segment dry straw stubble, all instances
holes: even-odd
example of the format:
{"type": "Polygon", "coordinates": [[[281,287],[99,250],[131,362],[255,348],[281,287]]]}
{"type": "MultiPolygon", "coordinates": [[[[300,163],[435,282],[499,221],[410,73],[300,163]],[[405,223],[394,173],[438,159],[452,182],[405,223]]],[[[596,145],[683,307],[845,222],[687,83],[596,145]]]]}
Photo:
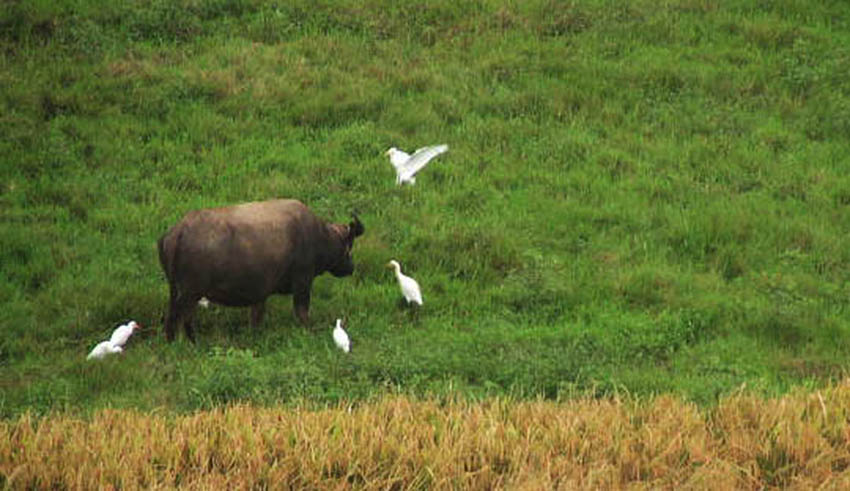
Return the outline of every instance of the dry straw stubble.
{"type": "Polygon", "coordinates": [[[704,410],[674,397],[662,396],[646,401],[586,399],[560,403],[537,401],[442,402],[393,397],[352,407],[326,409],[231,407],[181,416],[144,413],[128,410],[101,410],[88,421],[60,414],[37,418],[27,415],[0,424],[0,474],[9,488],[54,487],[77,489],[187,487],[262,487],[398,489],[458,487],[476,489],[511,488],[684,488],[843,487],[848,484],[850,383],[818,391],[768,399],[742,393],[726,398],[716,408],[704,410]]]}

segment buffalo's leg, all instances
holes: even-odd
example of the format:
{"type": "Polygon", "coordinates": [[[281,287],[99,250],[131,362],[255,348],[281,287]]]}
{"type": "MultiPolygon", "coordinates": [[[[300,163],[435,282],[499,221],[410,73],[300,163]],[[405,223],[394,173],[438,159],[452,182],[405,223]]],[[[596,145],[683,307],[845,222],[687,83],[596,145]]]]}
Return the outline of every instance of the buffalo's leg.
{"type": "Polygon", "coordinates": [[[169,304],[164,326],[165,335],[168,342],[172,342],[175,338],[176,328],[179,321],[177,317],[178,310],[177,307],[177,292],[176,287],[172,284],[170,287],[169,304]]]}
{"type": "Polygon", "coordinates": [[[302,324],[307,325],[309,322],[309,315],[310,293],[308,289],[306,292],[295,293],[293,296],[294,310],[295,314],[302,324]]]}
{"type": "Polygon", "coordinates": [[[195,309],[193,305],[189,312],[185,316],[183,320],[184,331],[188,339],[193,343],[196,341],[194,333],[194,323],[193,325],[195,309]]]}
{"type": "Polygon", "coordinates": [[[194,312],[194,304],[197,300],[192,301],[189,297],[181,292],[176,288],[172,286],[170,294],[169,310],[165,325],[166,338],[170,342],[175,339],[176,331],[177,327],[182,323],[187,336],[190,340],[194,342],[194,333],[191,324],[191,319],[194,312]]]}
{"type": "Polygon", "coordinates": [[[308,325],[309,321],[309,306],[306,304],[295,304],[295,314],[302,324],[308,325]]]}
{"type": "Polygon", "coordinates": [[[251,306],[251,315],[250,319],[252,328],[256,328],[262,321],[264,316],[265,310],[265,303],[266,302],[262,301],[251,306]]]}
{"type": "Polygon", "coordinates": [[[312,276],[305,279],[295,281],[293,285],[293,307],[294,313],[303,325],[309,325],[309,310],[311,294],[312,276]]]}

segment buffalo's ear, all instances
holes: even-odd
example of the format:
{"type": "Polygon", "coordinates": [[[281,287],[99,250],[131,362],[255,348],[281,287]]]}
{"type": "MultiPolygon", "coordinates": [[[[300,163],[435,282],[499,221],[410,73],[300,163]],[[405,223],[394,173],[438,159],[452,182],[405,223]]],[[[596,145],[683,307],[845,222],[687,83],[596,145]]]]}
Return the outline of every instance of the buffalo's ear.
{"type": "Polygon", "coordinates": [[[353,221],[349,224],[350,238],[352,240],[357,237],[364,233],[364,227],[356,213],[352,213],[353,221]]]}

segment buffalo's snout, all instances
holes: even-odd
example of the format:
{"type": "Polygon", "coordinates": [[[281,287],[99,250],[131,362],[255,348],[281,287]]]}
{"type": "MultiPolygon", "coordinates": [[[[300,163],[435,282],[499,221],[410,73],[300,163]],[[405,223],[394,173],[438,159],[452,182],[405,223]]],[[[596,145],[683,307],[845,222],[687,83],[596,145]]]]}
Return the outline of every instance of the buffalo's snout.
{"type": "Polygon", "coordinates": [[[331,274],[336,277],[340,277],[349,276],[353,274],[354,270],[354,265],[353,261],[350,257],[347,258],[335,267],[330,270],[331,274]]]}

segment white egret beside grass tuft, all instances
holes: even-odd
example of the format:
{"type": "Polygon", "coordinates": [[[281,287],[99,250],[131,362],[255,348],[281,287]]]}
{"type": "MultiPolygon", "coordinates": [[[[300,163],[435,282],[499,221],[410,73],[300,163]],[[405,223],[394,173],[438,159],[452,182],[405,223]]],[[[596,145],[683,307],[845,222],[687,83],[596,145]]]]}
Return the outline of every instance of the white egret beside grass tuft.
{"type": "Polygon", "coordinates": [[[395,260],[391,260],[387,265],[388,268],[393,268],[401,290],[404,297],[408,304],[415,303],[421,306],[423,303],[422,297],[419,285],[417,281],[411,277],[404,275],[401,271],[400,264],[395,260]]]}
{"type": "Polygon", "coordinates": [[[132,319],[129,323],[120,326],[115,329],[109,341],[112,345],[123,348],[130,337],[136,330],[141,328],[141,325],[132,319]]]}
{"type": "Polygon", "coordinates": [[[385,153],[389,158],[397,173],[396,182],[399,186],[404,183],[415,184],[415,174],[427,165],[432,159],[448,150],[448,145],[442,144],[425,147],[418,149],[411,155],[394,147],[389,148],[385,153]]]}
{"type": "Polygon", "coordinates": [[[350,340],[348,335],[342,326],[342,320],[337,318],[335,327],[332,333],[335,344],[342,350],[347,353],[351,352],[350,351],[350,340]]]}

